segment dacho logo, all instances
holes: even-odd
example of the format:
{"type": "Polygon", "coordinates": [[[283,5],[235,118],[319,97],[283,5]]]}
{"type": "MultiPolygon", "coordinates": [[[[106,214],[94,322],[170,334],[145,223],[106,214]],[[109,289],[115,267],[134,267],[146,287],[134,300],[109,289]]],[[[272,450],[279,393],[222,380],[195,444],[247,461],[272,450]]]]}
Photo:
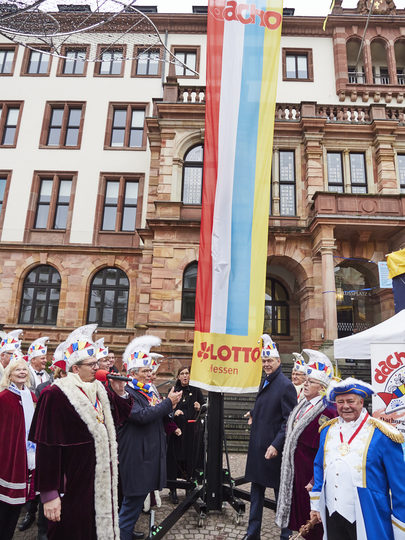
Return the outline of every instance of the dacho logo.
{"type": "Polygon", "coordinates": [[[274,11],[266,11],[256,8],[255,4],[250,5],[248,4],[239,4],[234,0],[228,0],[225,7],[221,9],[217,7],[211,10],[211,14],[217,19],[224,19],[227,21],[237,21],[243,24],[256,24],[256,19],[258,19],[261,27],[265,27],[271,30],[275,30],[281,25],[282,19],[281,13],[274,11]]]}
{"type": "Polygon", "coordinates": [[[260,357],[260,350],[258,347],[254,348],[250,347],[243,347],[222,345],[217,347],[212,343],[202,342],[201,347],[197,354],[197,355],[201,362],[208,359],[226,361],[230,360],[236,362],[242,361],[246,363],[250,361],[256,362],[260,357]]]}

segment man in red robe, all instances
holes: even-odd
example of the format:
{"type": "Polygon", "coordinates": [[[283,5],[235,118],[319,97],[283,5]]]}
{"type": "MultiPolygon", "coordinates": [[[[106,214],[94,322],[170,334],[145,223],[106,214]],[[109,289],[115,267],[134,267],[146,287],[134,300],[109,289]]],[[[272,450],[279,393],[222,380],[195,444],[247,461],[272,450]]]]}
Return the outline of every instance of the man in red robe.
{"type": "MultiPolygon", "coordinates": [[[[318,450],[320,437],[319,428],[326,421],[337,416],[336,408],[327,406],[322,396],[333,376],[333,367],[328,357],[319,351],[304,348],[304,352],[310,357],[308,363],[305,367],[307,378],[304,384],[304,397],[292,411],[288,420],[281,469],[280,489],[276,515],[276,524],[282,527],[287,527],[291,530],[299,530],[310,518],[310,499],[308,491],[313,485],[313,463],[318,450]]],[[[323,527],[319,524],[306,535],[307,540],[321,540],[323,535],[323,527]]]]}
{"type": "Polygon", "coordinates": [[[37,445],[36,487],[40,492],[45,515],[50,521],[47,538],[54,540],[119,540],[117,487],[118,481],[116,432],[111,412],[109,398],[114,402],[114,406],[124,418],[130,413],[132,401],[113,392],[109,396],[101,383],[95,380],[95,374],[98,368],[95,345],[90,337],[97,325],[88,325],[73,332],[66,341],[64,366],[57,364],[68,372],[67,377],[58,380],[41,395],[31,428],[30,437],[37,445]]]}

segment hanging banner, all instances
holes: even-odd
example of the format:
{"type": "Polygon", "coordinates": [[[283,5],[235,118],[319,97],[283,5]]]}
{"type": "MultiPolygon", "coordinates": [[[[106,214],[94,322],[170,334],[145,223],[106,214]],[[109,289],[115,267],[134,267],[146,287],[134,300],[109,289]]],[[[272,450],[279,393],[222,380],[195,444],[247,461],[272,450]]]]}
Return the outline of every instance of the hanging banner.
{"type": "Polygon", "coordinates": [[[282,0],[246,0],[242,2],[219,0],[209,0],[207,36],[207,75],[203,197],[196,301],[193,361],[191,369],[191,384],[211,391],[226,392],[252,392],[257,389],[261,376],[260,346],[258,342],[263,331],[272,149],[282,16],[282,0]]]}
{"type": "Polygon", "coordinates": [[[373,416],[389,423],[398,429],[405,435],[405,343],[392,344],[392,343],[370,344],[372,379],[372,385],[376,393],[373,397],[373,416]]]}

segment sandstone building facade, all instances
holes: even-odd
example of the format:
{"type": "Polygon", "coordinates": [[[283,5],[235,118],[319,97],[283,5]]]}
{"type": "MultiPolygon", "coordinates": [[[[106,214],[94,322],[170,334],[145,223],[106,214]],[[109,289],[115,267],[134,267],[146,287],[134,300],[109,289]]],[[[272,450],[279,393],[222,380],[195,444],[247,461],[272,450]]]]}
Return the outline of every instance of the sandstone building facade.
{"type": "MultiPolygon", "coordinates": [[[[89,46],[103,48],[103,35],[97,43],[72,46],[67,59],[40,54],[0,38],[0,322],[6,330],[23,327],[25,345],[40,335],[49,335],[53,347],[78,325],[97,321],[108,345],[119,355],[133,336],[147,332],[161,336],[166,374],[191,359],[193,339],[193,312],[201,214],[205,100],[206,15],[199,13],[169,15],[158,13],[150,15],[172,50],[200,75],[196,75],[183,67],[157,61],[163,56],[160,48],[145,50],[137,60],[124,61],[124,49],[96,64],[80,60],[89,46]]],[[[394,2],[377,2],[367,25],[367,2],[359,2],[356,9],[345,9],[338,0],[324,30],[320,17],[297,17],[286,9],[281,44],[270,202],[265,330],[272,334],[285,358],[305,347],[318,348],[335,338],[365,329],[393,314],[392,290],[379,288],[377,263],[388,253],[404,246],[405,194],[405,10],[396,10],[394,2]]],[[[131,13],[122,14],[121,25],[130,24],[131,13]]]]}

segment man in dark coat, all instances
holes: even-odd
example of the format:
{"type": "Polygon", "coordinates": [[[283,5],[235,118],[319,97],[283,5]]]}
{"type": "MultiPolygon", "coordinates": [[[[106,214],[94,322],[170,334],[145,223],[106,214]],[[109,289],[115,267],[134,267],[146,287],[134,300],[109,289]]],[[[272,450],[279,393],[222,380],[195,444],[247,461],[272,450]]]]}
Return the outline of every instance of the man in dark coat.
{"type": "MultiPolygon", "coordinates": [[[[333,376],[333,367],[328,357],[321,352],[309,349],[303,349],[309,357],[308,365],[305,365],[306,380],[304,384],[304,397],[292,411],[288,420],[282,460],[280,489],[279,493],[276,516],[276,524],[281,527],[288,527],[292,530],[298,531],[310,518],[310,499],[308,491],[313,487],[313,465],[319,446],[320,436],[319,429],[324,423],[337,416],[336,407],[329,405],[322,397],[333,376]]],[[[323,534],[322,524],[318,524],[304,537],[308,540],[322,540],[323,534]]]]}
{"type": "MultiPolygon", "coordinates": [[[[245,476],[246,480],[251,481],[251,503],[248,528],[244,540],[259,540],[261,527],[265,488],[270,487],[274,489],[276,500],[278,495],[280,478],[281,457],[284,443],[286,423],[291,411],[297,403],[297,396],[295,388],[289,379],[282,374],[281,367],[281,362],[276,346],[269,336],[265,334],[262,338],[264,343],[262,353],[263,368],[266,376],[259,389],[253,410],[248,414],[251,430],[245,476]]],[[[285,528],[280,538],[288,538],[290,532],[285,528]]]]}
{"type": "Polygon", "coordinates": [[[150,354],[150,347],[160,345],[160,339],[153,336],[142,336],[133,340],[124,351],[123,362],[129,374],[135,377],[131,383],[126,386],[127,392],[132,396],[134,401],[130,415],[118,431],[119,465],[123,496],[122,504],[119,516],[120,540],[130,540],[143,537],[142,533],[134,532],[134,527],[142,510],[145,498],[151,492],[162,489],[166,484],[166,437],[164,427],[164,420],[172,411],[180,400],[182,392],[176,392],[172,388],[167,398],[160,402],[150,385],[152,358],[150,354]]]}

